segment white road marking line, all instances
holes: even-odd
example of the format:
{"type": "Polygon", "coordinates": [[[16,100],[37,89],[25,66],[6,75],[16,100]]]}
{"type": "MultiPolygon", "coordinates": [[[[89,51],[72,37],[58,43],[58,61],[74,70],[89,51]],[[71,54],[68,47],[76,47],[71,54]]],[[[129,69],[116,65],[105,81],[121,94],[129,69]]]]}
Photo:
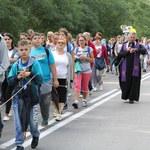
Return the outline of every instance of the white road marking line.
{"type": "Polygon", "coordinates": [[[150,75],[147,76],[141,79],[141,83],[142,82],[147,79],[150,78],[150,75]]]}
{"type": "Polygon", "coordinates": [[[100,96],[93,99],[94,100],[89,101],[89,103],[93,103],[111,94],[112,93],[113,93],[119,89],[113,89],[113,90],[106,93],[100,96]]]}
{"type": "Polygon", "coordinates": [[[144,77],[150,75],[150,73],[147,73],[143,75],[142,76],[143,79],[144,77]]]}
{"type": "MultiPolygon", "coordinates": [[[[40,136],[40,139],[51,133],[61,127],[77,118],[81,116],[95,108],[99,106],[109,100],[108,98],[112,98],[114,97],[120,94],[121,92],[122,91],[118,91],[119,92],[115,93],[115,96],[114,95],[114,94],[110,96],[95,104],[90,107],[89,107],[88,111],[87,109],[84,110],[87,110],[87,112],[83,112],[83,111],[78,114],[76,114],[69,118],[64,121],[64,125],[63,123],[62,125],[63,122],[59,123],[60,125],[57,124],[57,125],[45,131],[44,130],[44,134],[43,131],[40,136]],[[93,109],[92,106],[95,106],[93,109]],[[91,110],[89,109],[91,108],[91,110]],[[68,119],[68,123],[67,121],[68,119]]],[[[15,139],[13,139],[9,141],[1,145],[0,144],[0,148],[4,149],[7,147],[12,145],[15,139]],[[3,147],[4,145],[4,148],[3,147]]],[[[113,89],[116,90],[112,92],[111,90],[109,94],[109,92],[101,96],[100,95],[98,100],[98,98],[96,98],[90,101],[89,103],[93,103],[104,97],[104,95],[106,96],[116,91],[117,90],[119,89],[113,89]]],[[[149,75],[150,73],[146,73],[148,74],[143,75],[141,81],[143,81],[150,77],[149,75]]],[[[24,145],[26,147],[30,145],[30,140],[29,140],[25,142],[24,145]]],[[[53,119],[48,122],[54,123],[53,120],[53,119]]],[[[16,148],[12,149],[12,150],[16,150],[14,149],[16,148]]],[[[65,115],[67,113],[66,111],[65,115]]],[[[41,130],[43,128],[42,126],[41,130]]],[[[30,135],[29,133],[28,137],[30,135]]]]}
{"type": "MultiPolygon", "coordinates": [[[[15,138],[14,138],[0,145],[0,149],[4,149],[14,144],[15,138]]],[[[63,118],[64,118],[72,114],[73,112],[66,112],[65,114],[62,115],[63,118]]],[[[48,121],[48,126],[56,122],[54,117],[54,119],[52,119],[48,121]]],[[[39,130],[41,130],[44,129],[45,127],[43,127],[41,125],[39,126],[39,130]]],[[[26,137],[30,136],[31,135],[30,132],[27,132],[26,137]]],[[[46,126],[47,127],[47,126],[46,126]]]]}
{"type": "MultiPolygon", "coordinates": [[[[78,113],[74,115],[63,121],[62,121],[54,126],[50,128],[45,131],[41,132],[39,140],[40,139],[41,139],[48,135],[49,134],[60,128],[74,120],[78,118],[92,110],[106,102],[116,96],[120,94],[122,92],[120,91],[119,91],[115,93],[100,101],[87,108],[82,111],[81,111],[78,113]]],[[[26,147],[30,145],[31,143],[31,139],[28,140],[24,142],[24,147],[26,147]]],[[[15,148],[14,148],[10,150],[15,150],[15,148]]]]}

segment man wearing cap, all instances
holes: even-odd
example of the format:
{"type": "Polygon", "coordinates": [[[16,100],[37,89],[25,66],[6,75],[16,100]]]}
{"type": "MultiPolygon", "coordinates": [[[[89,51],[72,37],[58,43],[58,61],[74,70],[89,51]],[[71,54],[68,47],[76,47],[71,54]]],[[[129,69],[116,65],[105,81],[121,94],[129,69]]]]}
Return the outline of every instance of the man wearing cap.
{"type": "Polygon", "coordinates": [[[140,91],[141,73],[140,56],[140,54],[145,54],[146,52],[146,51],[142,45],[141,45],[136,41],[137,35],[135,32],[131,32],[128,34],[128,38],[127,42],[124,43],[121,50],[118,55],[118,56],[120,59],[121,60],[119,64],[119,81],[122,94],[121,98],[124,100],[125,100],[129,99],[129,103],[133,104],[135,100],[136,101],[139,101],[140,91]]]}

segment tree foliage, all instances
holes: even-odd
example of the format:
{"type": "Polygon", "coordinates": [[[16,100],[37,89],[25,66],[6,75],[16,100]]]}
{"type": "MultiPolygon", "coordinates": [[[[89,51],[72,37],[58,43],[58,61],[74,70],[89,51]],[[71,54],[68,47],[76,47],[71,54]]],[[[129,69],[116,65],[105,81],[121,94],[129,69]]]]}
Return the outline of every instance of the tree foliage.
{"type": "Polygon", "coordinates": [[[8,0],[0,0],[0,7],[1,5],[0,14],[0,32],[8,32],[12,33],[16,37],[18,37],[19,33],[27,31],[28,28],[32,28],[36,31],[45,33],[48,31],[58,31],[59,28],[63,27],[67,28],[69,32],[75,36],[79,33],[86,31],[90,32],[95,35],[96,31],[101,31],[106,38],[112,37],[122,33],[121,28],[120,30],[120,25],[125,24],[129,26],[133,26],[137,31],[139,37],[144,36],[150,37],[150,27],[149,29],[150,22],[149,18],[150,2],[147,0],[131,0],[133,1],[128,0],[124,1],[124,0],[90,0],[12,0],[14,1],[8,0]]]}

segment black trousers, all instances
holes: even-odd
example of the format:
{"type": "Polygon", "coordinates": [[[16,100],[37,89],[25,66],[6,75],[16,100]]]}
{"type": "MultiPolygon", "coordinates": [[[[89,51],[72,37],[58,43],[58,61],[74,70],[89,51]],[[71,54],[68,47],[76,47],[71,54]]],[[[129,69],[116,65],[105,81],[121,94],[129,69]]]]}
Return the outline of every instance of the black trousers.
{"type": "MultiPolygon", "coordinates": [[[[11,98],[13,89],[14,89],[14,86],[9,86],[7,82],[7,81],[6,77],[2,84],[2,96],[1,97],[5,103],[8,99],[10,99],[11,98]]],[[[5,113],[8,114],[9,114],[11,108],[12,102],[12,100],[9,100],[6,104],[6,108],[5,113]]]]}
{"type": "Polygon", "coordinates": [[[0,113],[0,133],[3,127],[3,125],[1,115],[1,110],[0,113]]]}
{"type": "Polygon", "coordinates": [[[65,87],[66,85],[66,79],[58,79],[59,85],[61,85],[56,88],[56,89],[58,93],[59,97],[59,103],[66,103],[67,97],[67,88],[65,87]]]}

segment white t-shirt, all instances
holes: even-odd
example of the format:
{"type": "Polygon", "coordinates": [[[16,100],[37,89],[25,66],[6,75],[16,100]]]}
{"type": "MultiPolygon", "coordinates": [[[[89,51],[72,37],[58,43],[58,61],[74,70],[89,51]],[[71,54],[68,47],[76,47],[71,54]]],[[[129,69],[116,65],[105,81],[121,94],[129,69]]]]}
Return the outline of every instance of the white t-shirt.
{"type": "Polygon", "coordinates": [[[67,77],[68,69],[68,63],[69,65],[67,54],[65,53],[61,55],[58,55],[56,51],[51,52],[53,53],[54,58],[57,72],[57,78],[64,79],[68,78],[67,77]]]}
{"type": "Polygon", "coordinates": [[[8,54],[9,58],[11,58],[13,51],[14,50],[10,50],[10,52],[8,49],[8,54]]]}

